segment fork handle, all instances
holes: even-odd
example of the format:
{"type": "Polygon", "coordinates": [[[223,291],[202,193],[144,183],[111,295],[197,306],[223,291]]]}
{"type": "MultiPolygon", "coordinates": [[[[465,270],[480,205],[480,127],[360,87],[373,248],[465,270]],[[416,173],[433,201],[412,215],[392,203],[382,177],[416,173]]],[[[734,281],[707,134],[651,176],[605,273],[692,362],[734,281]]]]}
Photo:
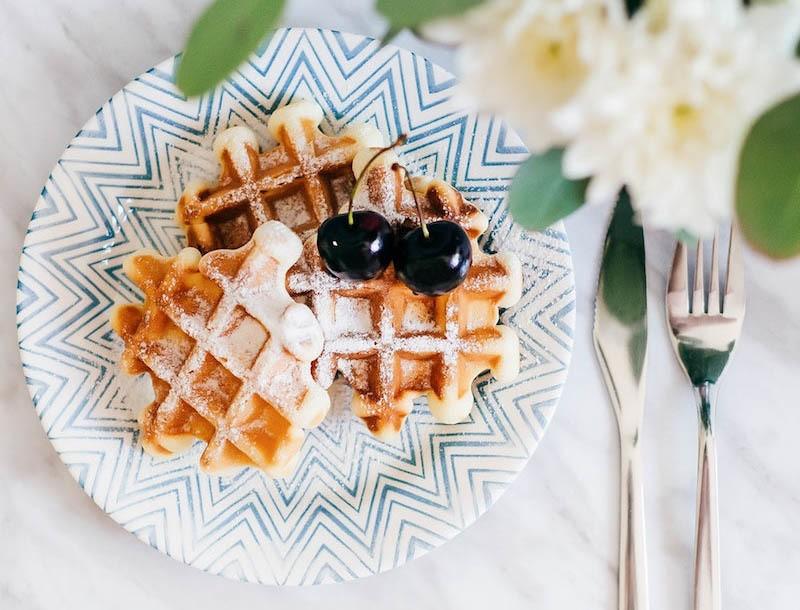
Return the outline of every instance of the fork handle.
{"type": "Polygon", "coordinates": [[[648,610],[648,593],[645,538],[644,500],[642,478],[642,465],[637,433],[629,438],[622,437],[621,446],[620,513],[619,579],[618,610],[648,610]]]}
{"type": "Polygon", "coordinates": [[[713,409],[715,401],[714,386],[707,383],[695,388],[698,410],[699,437],[698,448],[698,482],[695,560],[694,610],[721,610],[721,589],[719,555],[717,458],[712,422],[713,409]]]}

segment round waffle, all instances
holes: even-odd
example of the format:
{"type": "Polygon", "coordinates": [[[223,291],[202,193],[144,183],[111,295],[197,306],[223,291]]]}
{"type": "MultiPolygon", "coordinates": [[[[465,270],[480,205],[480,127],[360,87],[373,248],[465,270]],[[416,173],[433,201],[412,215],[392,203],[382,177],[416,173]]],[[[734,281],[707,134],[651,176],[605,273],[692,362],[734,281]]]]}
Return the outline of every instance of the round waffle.
{"type": "Polygon", "coordinates": [[[217,183],[195,182],[187,187],[178,204],[177,214],[178,222],[186,231],[189,244],[203,252],[224,248],[237,248],[248,242],[257,227],[271,219],[281,221],[302,237],[309,235],[348,199],[354,181],[351,163],[356,152],[368,146],[381,146],[382,137],[378,130],[368,124],[354,124],[337,136],[328,136],[318,128],[323,118],[321,106],[313,102],[301,100],[280,108],[271,115],[267,124],[268,129],[279,145],[261,153],[254,132],[245,126],[232,127],[218,134],[214,142],[214,150],[220,165],[220,175],[217,183]]]}
{"type": "Polygon", "coordinates": [[[291,468],[304,437],[303,429],[319,425],[330,405],[328,394],[311,377],[311,363],[322,351],[322,332],[310,309],[293,301],[285,290],[285,273],[301,254],[301,241],[291,230],[273,220],[257,229],[252,240],[240,249],[215,251],[201,258],[199,251],[189,247],[171,259],[144,250],[126,260],[125,271],[146,295],[143,305],[119,305],[112,315],[112,326],[125,342],[121,366],[130,374],[149,373],[156,398],[140,415],[142,441],[147,451],[158,456],[183,451],[197,438],[208,442],[199,462],[204,471],[217,472],[253,465],[273,475],[285,475],[291,468]]]}
{"type": "MultiPolygon", "coordinates": [[[[313,237],[305,242],[303,256],[287,275],[290,294],[310,305],[322,326],[325,342],[322,354],[314,364],[314,375],[323,387],[329,387],[338,371],[354,390],[353,410],[376,435],[387,437],[398,433],[417,396],[427,396],[430,409],[437,420],[450,423],[462,420],[472,410],[472,383],[477,375],[488,368],[499,381],[510,381],[519,371],[519,344],[514,331],[498,324],[499,308],[513,305],[520,298],[522,281],[520,263],[513,254],[486,254],[475,241],[487,226],[486,217],[451,186],[442,181],[420,178],[413,180],[414,194],[407,189],[404,171],[396,165],[397,157],[390,151],[373,160],[362,180],[363,187],[354,196],[355,209],[372,208],[383,214],[397,229],[418,224],[414,193],[427,221],[446,219],[459,223],[472,239],[473,264],[463,284],[448,294],[435,297],[416,294],[397,279],[391,265],[380,277],[365,281],[342,280],[326,272],[313,237]]],[[[354,171],[358,176],[374,152],[365,150],[354,159],[354,171]]]]}

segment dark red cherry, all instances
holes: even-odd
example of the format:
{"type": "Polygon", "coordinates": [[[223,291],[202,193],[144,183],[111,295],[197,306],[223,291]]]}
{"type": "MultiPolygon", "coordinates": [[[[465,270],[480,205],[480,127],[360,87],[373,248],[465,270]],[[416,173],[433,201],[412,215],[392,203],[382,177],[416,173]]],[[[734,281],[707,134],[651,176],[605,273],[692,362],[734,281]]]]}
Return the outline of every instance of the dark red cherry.
{"type": "Polygon", "coordinates": [[[318,249],[328,271],[339,278],[354,280],[367,280],[379,276],[392,260],[394,241],[394,234],[387,220],[381,215],[373,211],[360,211],[356,212],[340,214],[327,219],[318,229],[317,242],[318,249]]]}
{"type": "Polygon", "coordinates": [[[414,292],[430,296],[437,296],[453,290],[463,282],[470,269],[472,260],[472,250],[470,241],[465,231],[457,224],[450,221],[443,220],[429,223],[408,232],[399,239],[394,251],[394,263],[397,276],[414,292]]]}

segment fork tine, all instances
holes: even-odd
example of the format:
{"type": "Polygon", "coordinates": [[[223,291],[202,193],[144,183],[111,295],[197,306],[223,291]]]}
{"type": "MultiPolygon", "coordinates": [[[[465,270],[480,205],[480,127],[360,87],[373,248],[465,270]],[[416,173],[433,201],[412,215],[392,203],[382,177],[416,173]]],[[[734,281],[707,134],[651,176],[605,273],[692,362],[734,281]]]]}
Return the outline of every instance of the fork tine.
{"type": "Polygon", "coordinates": [[[723,306],[723,312],[727,315],[738,317],[744,314],[745,305],[744,278],[743,265],[740,248],[740,238],[735,225],[731,227],[728,257],[728,267],[726,277],[725,295],[723,306]]]}
{"type": "Polygon", "coordinates": [[[703,252],[703,244],[702,240],[698,240],[697,245],[693,295],[691,305],[691,311],[692,315],[701,315],[705,313],[704,269],[703,252]]]}
{"type": "Polygon", "coordinates": [[[718,246],[719,236],[719,232],[715,230],[712,246],[712,254],[710,286],[708,296],[708,303],[707,307],[709,315],[716,315],[720,313],[720,299],[719,276],[718,246]]]}
{"type": "Polygon", "coordinates": [[[689,312],[688,279],[688,262],[687,247],[683,242],[679,241],[676,246],[667,289],[667,306],[670,317],[686,316],[689,312]]]}

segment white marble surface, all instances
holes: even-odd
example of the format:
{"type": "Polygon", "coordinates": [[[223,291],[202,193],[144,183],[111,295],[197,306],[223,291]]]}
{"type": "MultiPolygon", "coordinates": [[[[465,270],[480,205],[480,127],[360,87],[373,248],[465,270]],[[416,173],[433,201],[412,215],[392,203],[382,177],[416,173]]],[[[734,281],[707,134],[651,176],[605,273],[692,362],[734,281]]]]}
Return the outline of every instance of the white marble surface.
{"type": "MultiPolygon", "coordinates": [[[[393,572],[353,583],[305,589],[277,589],[232,582],[188,568],[147,547],[103,515],[67,473],[43,434],[24,387],[16,346],[13,297],[19,251],[34,201],[60,151],[95,108],[138,73],[180,49],[189,24],[206,0],[28,0],[0,0],[0,51],[4,80],[0,90],[0,213],[0,269],[6,290],[0,295],[3,362],[0,392],[0,606],[3,610],[264,607],[382,609],[473,608],[616,609],[617,454],[615,425],[594,360],[590,337],[593,292],[599,251],[607,210],[585,208],[566,223],[573,244],[578,288],[578,321],[573,369],[561,404],[549,432],[525,471],[495,507],[461,536],[427,556],[393,572]]],[[[725,610],[797,609],[800,596],[800,431],[800,262],[775,266],[750,253],[747,262],[749,300],[743,338],[722,387],[717,430],[721,465],[721,521],[725,610]]],[[[689,391],[671,354],[662,317],[663,283],[671,244],[665,236],[649,235],[651,353],[644,443],[652,609],[673,610],[690,607],[695,467],[695,415],[689,391]]],[[[381,23],[368,8],[370,0],[323,3],[293,0],[286,19],[289,24],[332,27],[372,35],[381,33],[381,23]]],[[[406,33],[397,43],[424,52],[447,67],[451,62],[446,51],[425,46],[406,33]]]]}

